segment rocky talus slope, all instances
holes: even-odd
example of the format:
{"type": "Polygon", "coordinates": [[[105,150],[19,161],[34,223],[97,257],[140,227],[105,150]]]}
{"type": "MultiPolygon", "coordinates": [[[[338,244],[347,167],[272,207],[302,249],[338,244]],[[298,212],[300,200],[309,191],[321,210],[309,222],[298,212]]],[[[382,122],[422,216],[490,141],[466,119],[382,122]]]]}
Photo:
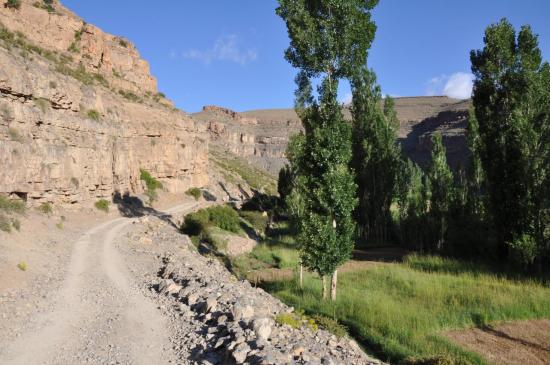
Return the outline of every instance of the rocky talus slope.
{"type": "Polygon", "coordinates": [[[140,193],[143,189],[139,176],[142,167],[160,180],[169,192],[182,192],[192,186],[203,186],[207,184],[208,138],[204,127],[198,125],[185,113],[173,108],[171,102],[157,92],[156,81],[149,73],[148,63],[142,60],[133,45],[125,39],[107,34],[84,21],[56,2],[53,13],[33,5],[33,1],[23,0],[20,10],[0,7],[0,157],[3,171],[10,171],[0,175],[0,192],[36,203],[72,204],[95,201],[100,198],[109,198],[116,192],[140,193]]]}
{"type": "MultiPolygon", "coordinates": [[[[163,264],[159,271],[159,277],[151,282],[152,289],[159,293],[158,299],[165,314],[174,319],[171,325],[175,327],[174,347],[181,357],[198,364],[340,364],[383,364],[378,360],[367,356],[354,341],[348,338],[338,338],[325,330],[312,328],[305,325],[300,329],[276,322],[277,314],[292,313],[292,309],[259,288],[255,288],[246,280],[238,281],[217,259],[201,256],[185,235],[182,243],[182,236],[166,225],[145,218],[154,229],[148,229],[152,245],[156,247],[161,242],[179,242],[177,251],[164,253],[163,264]]],[[[137,235],[132,240],[139,239],[137,235]]]]}
{"type": "MultiPolygon", "coordinates": [[[[286,162],[284,154],[290,136],[301,131],[301,123],[293,109],[257,110],[239,113],[221,107],[205,106],[201,112],[193,114],[194,118],[201,122],[209,131],[211,143],[247,159],[259,167],[276,174],[286,162]]],[[[395,99],[398,118],[400,122],[398,137],[405,154],[424,167],[430,161],[431,135],[436,132],[441,132],[450,164],[455,167],[464,160],[467,155],[465,132],[470,104],[469,100],[462,101],[439,96],[433,97],[404,97],[395,99]]],[[[344,114],[349,118],[349,110],[345,107],[344,114]]]]}

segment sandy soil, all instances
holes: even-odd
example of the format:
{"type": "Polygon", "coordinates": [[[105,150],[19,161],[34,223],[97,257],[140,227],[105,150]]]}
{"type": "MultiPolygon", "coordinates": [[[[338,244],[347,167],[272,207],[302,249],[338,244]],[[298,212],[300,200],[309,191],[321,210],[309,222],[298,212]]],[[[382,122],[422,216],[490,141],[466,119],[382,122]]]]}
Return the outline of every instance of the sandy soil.
{"type": "Polygon", "coordinates": [[[481,329],[476,328],[467,330],[449,332],[446,336],[458,344],[470,350],[480,354],[493,364],[512,365],[520,364],[527,365],[537,365],[550,364],[550,319],[543,319],[541,320],[517,321],[498,325],[493,327],[481,329]]]}

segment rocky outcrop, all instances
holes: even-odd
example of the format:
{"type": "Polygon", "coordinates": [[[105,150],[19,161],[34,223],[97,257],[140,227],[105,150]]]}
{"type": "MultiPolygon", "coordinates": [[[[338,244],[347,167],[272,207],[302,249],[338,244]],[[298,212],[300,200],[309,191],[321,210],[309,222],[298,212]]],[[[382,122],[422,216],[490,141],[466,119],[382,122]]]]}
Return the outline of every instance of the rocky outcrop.
{"type": "MultiPolygon", "coordinates": [[[[301,123],[293,109],[258,110],[240,113],[217,107],[207,107],[192,116],[208,128],[212,143],[246,159],[276,175],[281,167],[286,163],[285,152],[290,136],[302,130],[301,123]],[[254,124],[242,123],[249,119],[256,120],[254,124]]],[[[422,166],[426,166],[430,161],[431,141],[432,133],[441,132],[447,151],[447,156],[451,166],[456,167],[463,162],[468,154],[465,133],[470,102],[438,96],[434,97],[411,97],[395,98],[395,105],[400,125],[398,132],[399,141],[405,154],[422,166]]],[[[345,117],[350,118],[349,110],[344,108],[345,117]]]]}
{"type": "Polygon", "coordinates": [[[15,195],[30,201],[70,204],[111,197],[114,192],[138,193],[144,190],[139,179],[140,169],[145,169],[160,180],[169,192],[182,192],[192,186],[202,186],[207,183],[208,139],[205,127],[199,126],[184,113],[153,97],[139,96],[127,90],[156,92],[156,82],[148,73],[147,65],[128,42],[122,46],[117,37],[109,35],[90,25],[83,26],[82,21],[57,3],[55,14],[33,6],[24,0],[20,10],[0,8],[0,21],[5,25],[0,30],[0,146],[0,159],[3,172],[0,176],[0,193],[15,195]],[[69,55],[66,50],[79,29],[84,29],[79,43],[80,53],[69,55]],[[123,78],[113,77],[112,69],[125,70],[123,78]],[[126,91],[120,93],[118,87],[123,87],[126,91]]]}
{"type": "Polygon", "coordinates": [[[35,5],[42,3],[32,0],[21,0],[21,7],[17,10],[0,6],[0,23],[13,32],[18,32],[22,34],[33,44],[37,46],[59,54],[67,54],[67,58],[71,64],[81,65],[89,72],[97,73],[106,79],[112,88],[127,90],[140,94],[146,92],[157,94],[157,80],[150,75],[148,63],[142,59],[134,46],[127,40],[121,37],[108,34],[93,25],[88,24],[73,13],[58,3],[54,4],[54,11],[48,11],[42,7],[35,5]]]}

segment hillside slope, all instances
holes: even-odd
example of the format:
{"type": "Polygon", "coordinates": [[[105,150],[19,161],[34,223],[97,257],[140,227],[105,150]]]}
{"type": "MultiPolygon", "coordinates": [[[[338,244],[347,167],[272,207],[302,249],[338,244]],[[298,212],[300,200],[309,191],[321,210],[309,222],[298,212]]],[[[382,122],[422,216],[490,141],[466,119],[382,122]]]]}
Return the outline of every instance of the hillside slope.
{"type": "MultiPolygon", "coordinates": [[[[258,166],[276,174],[286,161],[284,154],[289,137],[301,130],[301,123],[293,109],[284,109],[256,110],[239,113],[220,107],[207,106],[200,112],[192,115],[209,130],[211,142],[249,160],[258,166]]],[[[440,96],[434,97],[411,97],[395,98],[396,109],[400,123],[398,134],[404,153],[424,167],[430,159],[431,135],[436,132],[442,133],[450,164],[455,167],[464,160],[467,155],[465,132],[470,104],[469,100],[463,101],[440,96]]],[[[345,115],[349,118],[349,111],[345,109],[345,115]]]]}

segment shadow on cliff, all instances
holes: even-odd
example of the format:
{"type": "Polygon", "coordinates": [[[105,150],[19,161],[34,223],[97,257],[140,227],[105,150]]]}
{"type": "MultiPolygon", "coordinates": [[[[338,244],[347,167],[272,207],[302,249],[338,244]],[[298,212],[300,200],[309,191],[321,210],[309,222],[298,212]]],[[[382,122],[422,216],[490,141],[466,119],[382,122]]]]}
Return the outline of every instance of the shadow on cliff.
{"type": "Polygon", "coordinates": [[[125,217],[130,218],[142,217],[146,215],[152,215],[164,221],[173,227],[177,229],[177,225],[172,221],[172,215],[168,214],[158,211],[152,207],[145,206],[143,202],[140,198],[134,196],[130,196],[129,193],[120,194],[120,192],[116,192],[113,197],[113,202],[117,207],[121,215],[125,217]]]}
{"type": "Polygon", "coordinates": [[[443,142],[446,149],[448,162],[453,169],[460,165],[464,165],[468,154],[468,150],[465,132],[468,121],[468,111],[462,110],[457,111],[443,111],[432,117],[427,118],[414,125],[405,138],[398,138],[404,153],[421,167],[427,167],[431,160],[431,136],[437,131],[442,132],[443,142]]]}

